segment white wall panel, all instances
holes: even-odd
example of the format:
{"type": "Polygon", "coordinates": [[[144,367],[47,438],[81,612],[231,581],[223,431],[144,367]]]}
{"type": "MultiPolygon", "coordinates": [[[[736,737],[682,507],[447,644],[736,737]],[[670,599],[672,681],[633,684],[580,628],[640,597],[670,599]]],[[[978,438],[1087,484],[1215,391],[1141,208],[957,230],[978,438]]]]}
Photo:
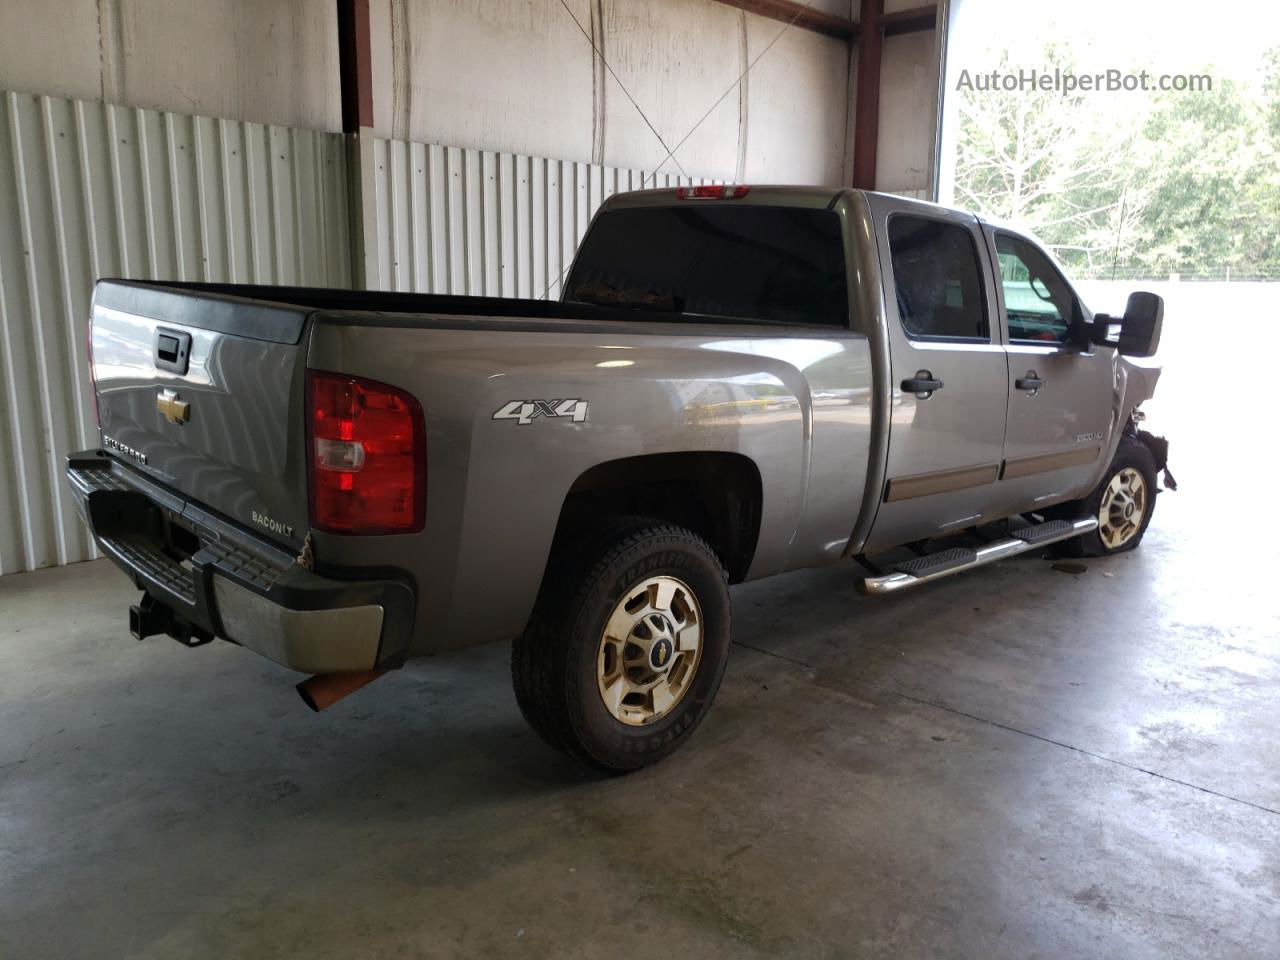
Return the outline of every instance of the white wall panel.
{"type": "Polygon", "coordinates": [[[900,194],[922,191],[927,195],[932,192],[934,151],[937,128],[938,85],[939,65],[936,36],[932,31],[886,38],[882,55],[881,90],[876,176],[877,189],[900,194]]]}
{"type": "MultiPolygon", "coordinates": [[[[606,0],[603,9],[605,57],[667,145],[665,150],[646,122],[610,77],[607,83],[603,161],[617,166],[630,166],[733,178],[737,169],[743,111],[737,82],[745,68],[742,35],[748,20],[764,23],[773,36],[785,28],[781,23],[747,15],[722,3],[665,0],[637,3],[627,0],[606,0]],[[665,161],[667,152],[683,141],[672,160],[665,161]]],[[[809,108],[800,100],[796,109],[809,108]]]]}
{"type": "Polygon", "coordinates": [[[708,179],[646,174],[641,171],[487,151],[381,139],[374,140],[376,197],[377,275],[369,286],[385,290],[482,296],[559,297],[561,281],[598,206],[612,194],[635,189],[720,182],[708,179]]]}
{"type": "Polygon", "coordinates": [[[851,47],[810,31],[792,29],[778,33],[782,23],[751,16],[748,20],[748,62],[757,61],[747,77],[749,110],[744,118],[743,173],[738,179],[751,183],[841,184],[848,129],[853,126],[850,93],[851,47]]]}
{"type": "MultiPolygon", "coordinates": [[[[732,179],[790,183],[839,182],[845,135],[849,49],[847,43],[706,0],[526,0],[370,0],[375,134],[396,140],[445,143],[624,168],[638,168],[732,179]],[[680,149],[671,161],[663,144],[680,149]],[[737,81],[754,61],[743,85],[737,81]]],[[[849,14],[848,0],[824,0],[814,8],[849,14]]]]}
{"type": "Polygon", "coordinates": [[[559,0],[370,0],[375,129],[379,135],[402,140],[430,140],[543,155],[590,159],[592,151],[593,55],[591,43],[574,22],[574,17],[590,33],[594,0],[567,0],[568,12],[559,0]]]}
{"type": "Polygon", "coordinates": [[[84,345],[92,283],[97,277],[346,286],[349,275],[345,163],[342,136],[0,91],[0,574],[90,558],[91,547],[64,489],[61,461],[67,452],[97,443],[84,345]]]}
{"type": "Polygon", "coordinates": [[[0,0],[0,89],[87,99],[101,99],[111,103],[334,131],[341,130],[336,4],[325,0],[0,0]]]}

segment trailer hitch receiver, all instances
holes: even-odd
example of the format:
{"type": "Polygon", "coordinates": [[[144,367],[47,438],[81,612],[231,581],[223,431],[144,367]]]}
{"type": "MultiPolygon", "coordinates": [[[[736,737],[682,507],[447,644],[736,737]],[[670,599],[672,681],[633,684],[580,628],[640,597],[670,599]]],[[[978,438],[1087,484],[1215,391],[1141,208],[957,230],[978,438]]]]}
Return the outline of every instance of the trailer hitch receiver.
{"type": "Polygon", "coordinates": [[[139,603],[130,606],[129,613],[130,633],[139,641],[155,635],[166,635],[189,647],[199,646],[212,641],[212,635],[179,615],[170,607],[162,603],[149,593],[144,593],[139,603]]]}

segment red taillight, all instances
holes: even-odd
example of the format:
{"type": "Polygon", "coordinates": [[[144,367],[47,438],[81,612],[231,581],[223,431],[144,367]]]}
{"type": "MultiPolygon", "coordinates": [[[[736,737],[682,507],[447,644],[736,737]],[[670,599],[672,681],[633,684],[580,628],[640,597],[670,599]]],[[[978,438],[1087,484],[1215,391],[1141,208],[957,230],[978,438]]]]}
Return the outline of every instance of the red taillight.
{"type": "Polygon", "coordinates": [[[677,188],[677,198],[682,199],[738,199],[747,195],[750,188],[744,185],[702,185],[677,188]]]}
{"type": "Polygon", "coordinates": [[[307,371],[309,437],[308,442],[311,526],[328,532],[367,535],[417,532],[423,528],[425,512],[425,431],[421,407],[410,394],[384,384],[340,374],[307,371]]]}
{"type": "Polygon", "coordinates": [[[89,377],[90,381],[90,394],[96,424],[101,428],[101,420],[96,385],[96,376],[93,353],[93,319],[91,314],[87,323],[86,345],[86,351],[89,377]]]}

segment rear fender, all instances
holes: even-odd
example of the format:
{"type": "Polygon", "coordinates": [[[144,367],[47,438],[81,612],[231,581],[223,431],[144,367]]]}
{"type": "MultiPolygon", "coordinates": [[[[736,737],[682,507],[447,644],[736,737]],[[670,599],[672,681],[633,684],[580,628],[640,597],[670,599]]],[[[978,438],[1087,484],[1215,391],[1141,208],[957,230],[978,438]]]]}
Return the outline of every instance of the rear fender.
{"type": "Polygon", "coordinates": [[[736,571],[744,580],[838,559],[852,529],[867,470],[871,370],[866,336],[845,331],[720,325],[542,323],[526,329],[447,318],[425,318],[420,325],[400,328],[324,322],[316,325],[309,362],[312,366],[380,380],[413,391],[425,410],[427,435],[427,518],[422,533],[395,537],[314,537],[317,560],[354,568],[386,563],[414,572],[419,599],[413,654],[427,654],[520,633],[535,603],[566,499],[582,476],[604,464],[629,458],[692,453],[739,457],[749,461],[763,491],[749,569],[736,571]]]}

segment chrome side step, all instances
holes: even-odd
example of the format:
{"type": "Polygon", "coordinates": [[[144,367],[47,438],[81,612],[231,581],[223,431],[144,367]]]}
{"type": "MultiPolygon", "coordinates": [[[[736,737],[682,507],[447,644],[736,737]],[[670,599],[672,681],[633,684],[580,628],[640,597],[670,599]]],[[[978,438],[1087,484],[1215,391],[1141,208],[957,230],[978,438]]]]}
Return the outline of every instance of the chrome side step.
{"type": "Polygon", "coordinates": [[[1085,518],[1073,522],[1064,520],[1046,522],[1017,531],[1010,537],[974,550],[959,548],[897,564],[892,572],[881,576],[860,579],[856,585],[859,592],[871,595],[887,594],[928,582],[1087,533],[1098,527],[1097,518],[1085,518]]]}

